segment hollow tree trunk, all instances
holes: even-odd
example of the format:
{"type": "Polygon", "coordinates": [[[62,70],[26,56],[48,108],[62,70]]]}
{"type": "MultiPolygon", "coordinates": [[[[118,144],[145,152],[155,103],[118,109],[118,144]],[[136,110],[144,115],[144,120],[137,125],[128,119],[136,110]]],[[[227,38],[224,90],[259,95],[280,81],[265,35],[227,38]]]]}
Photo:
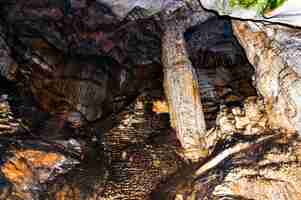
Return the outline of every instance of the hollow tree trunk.
{"type": "Polygon", "coordinates": [[[204,117],[203,110],[200,98],[196,73],[188,57],[188,54],[185,46],[185,42],[181,25],[174,23],[170,23],[165,26],[165,31],[162,38],[162,61],[164,68],[164,89],[168,102],[171,121],[171,126],[176,130],[178,138],[184,150],[184,155],[189,159],[193,161],[199,160],[200,157],[207,157],[207,152],[204,144],[202,144],[202,138],[206,131],[206,127],[204,117]]]}

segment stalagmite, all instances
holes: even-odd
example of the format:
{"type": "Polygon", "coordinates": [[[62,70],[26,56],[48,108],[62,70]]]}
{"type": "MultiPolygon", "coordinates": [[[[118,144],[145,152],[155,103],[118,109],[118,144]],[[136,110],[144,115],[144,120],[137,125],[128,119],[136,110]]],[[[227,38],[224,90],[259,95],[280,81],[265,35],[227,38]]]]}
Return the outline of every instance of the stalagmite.
{"type": "Polygon", "coordinates": [[[189,159],[196,161],[201,157],[206,157],[208,154],[202,143],[203,136],[206,132],[206,128],[202,106],[200,98],[198,84],[195,70],[188,58],[188,54],[185,46],[185,42],[183,34],[183,26],[174,21],[167,24],[162,39],[162,61],[164,68],[164,87],[168,102],[172,127],[176,129],[178,140],[179,138],[181,144],[184,149],[184,155],[189,159]]]}

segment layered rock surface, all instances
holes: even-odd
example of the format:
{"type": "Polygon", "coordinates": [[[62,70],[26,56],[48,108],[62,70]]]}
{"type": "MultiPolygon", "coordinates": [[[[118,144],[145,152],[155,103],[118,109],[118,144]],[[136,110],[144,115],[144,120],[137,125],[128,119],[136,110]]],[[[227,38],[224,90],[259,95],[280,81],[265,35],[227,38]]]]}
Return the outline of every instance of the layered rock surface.
{"type": "Polygon", "coordinates": [[[299,30],[277,25],[265,25],[261,23],[249,22],[243,23],[245,22],[234,21],[233,23],[234,31],[241,44],[244,48],[249,60],[255,68],[254,82],[258,92],[265,98],[265,105],[270,117],[269,121],[271,126],[273,129],[282,128],[288,131],[296,131],[300,134],[300,96],[299,92],[300,84],[299,65],[300,59],[298,56],[300,50],[297,48],[298,40],[299,30]]]}
{"type": "MultiPolygon", "coordinates": [[[[233,37],[230,21],[205,12],[198,1],[142,1],[43,1],[25,1],[0,2],[1,15],[0,36],[0,75],[14,81],[19,93],[14,88],[1,92],[0,105],[0,167],[0,199],[53,199],[57,200],[70,199],[142,199],[158,198],[154,193],[173,199],[282,199],[300,199],[300,141],[293,133],[300,132],[299,93],[299,29],[264,22],[232,21],[234,33],[239,43],[233,37]],[[175,19],[174,15],[185,21],[182,42],[186,47],[185,59],[190,59],[195,72],[202,104],[207,127],[214,128],[204,133],[207,140],[204,144],[207,156],[201,164],[190,165],[169,122],[167,103],[162,91],[161,40],[163,28],[175,19]],[[255,144],[245,152],[240,152],[229,156],[214,169],[196,178],[192,175],[196,169],[238,143],[256,140],[264,135],[282,132],[282,138],[262,145],[255,144]],[[30,96],[29,105],[23,101],[15,101],[23,96],[30,96]],[[162,22],[162,10],[167,21],[162,22]],[[179,177],[173,180],[174,173],[179,177]]],[[[200,148],[200,155],[205,152],[200,148]]]]}
{"type": "Polygon", "coordinates": [[[221,15],[227,15],[232,17],[244,19],[248,19],[281,23],[288,25],[296,26],[300,27],[301,26],[300,22],[301,16],[300,10],[301,6],[300,1],[296,0],[262,0],[258,1],[240,0],[201,0],[202,5],[206,8],[217,12],[221,15]]]}

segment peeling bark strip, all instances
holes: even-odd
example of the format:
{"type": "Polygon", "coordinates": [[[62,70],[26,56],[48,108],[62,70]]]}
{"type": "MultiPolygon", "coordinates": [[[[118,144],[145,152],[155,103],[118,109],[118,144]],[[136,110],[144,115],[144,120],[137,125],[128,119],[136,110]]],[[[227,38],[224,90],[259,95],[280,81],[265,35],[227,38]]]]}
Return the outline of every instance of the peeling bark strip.
{"type": "Polygon", "coordinates": [[[181,144],[184,149],[184,153],[188,159],[195,161],[202,157],[207,157],[207,151],[203,151],[206,146],[200,141],[206,132],[206,128],[202,106],[199,94],[199,91],[196,73],[188,57],[188,54],[185,47],[185,42],[182,30],[179,25],[169,24],[166,27],[162,40],[162,61],[164,68],[164,89],[168,102],[172,127],[176,129],[178,139],[180,140],[181,144]]]}

